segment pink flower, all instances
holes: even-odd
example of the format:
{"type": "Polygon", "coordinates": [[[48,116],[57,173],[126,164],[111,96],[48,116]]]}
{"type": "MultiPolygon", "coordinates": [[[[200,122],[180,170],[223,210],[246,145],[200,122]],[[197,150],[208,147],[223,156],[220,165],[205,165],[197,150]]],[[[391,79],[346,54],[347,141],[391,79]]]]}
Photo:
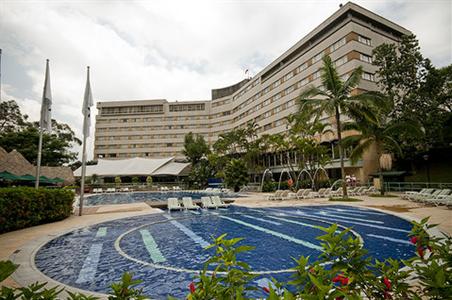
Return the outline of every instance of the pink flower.
{"type": "Polygon", "coordinates": [[[410,238],[410,242],[413,244],[416,244],[418,240],[419,239],[415,236],[414,236],[410,238]]]}
{"type": "Polygon", "coordinates": [[[385,291],[384,294],[384,299],[392,299],[392,297],[390,293],[388,292],[390,291],[385,291]]]}
{"type": "Polygon", "coordinates": [[[387,290],[391,290],[391,281],[386,277],[384,277],[383,282],[385,285],[387,290]]]}
{"type": "Polygon", "coordinates": [[[264,292],[269,293],[270,293],[270,289],[267,287],[263,287],[264,292]]]}
{"type": "Polygon", "coordinates": [[[196,288],[194,282],[191,282],[189,285],[190,292],[193,294],[194,292],[195,294],[196,288]]]}

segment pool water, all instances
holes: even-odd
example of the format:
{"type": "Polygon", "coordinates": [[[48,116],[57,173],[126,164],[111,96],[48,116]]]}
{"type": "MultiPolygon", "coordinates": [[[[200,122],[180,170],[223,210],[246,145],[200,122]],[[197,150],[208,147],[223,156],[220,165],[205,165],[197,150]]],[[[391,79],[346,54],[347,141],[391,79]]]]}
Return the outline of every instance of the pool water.
{"type": "MultiPolygon", "coordinates": [[[[212,238],[228,232],[228,238],[239,237],[246,238],[240,243],[257,247],[254,251],[239,254],[239,259],[247,262],[258,276],[253,284],[260,285],[273,277],[281,281],[288,281],[291,273],[288,269],[294,267],[293,257],[297,258],[302,255],[316,257],[320,252],[320,244],[316,237],[324,233],[313,226],[328,226],[334,222],[350,228],[364,240],[364,246],[373,257],[382,260],[386,258],[405,259],[413,255],[413,246],[409,243],[407,235],[411,227],[409,222],[394,216],[377,211],[345,206],[324,206],[264,208],[248,208],[233,206],[226,209],[163,213],[115,220],[76,230],[52,240],[41,248],[36,254],[35,263],[39,270],[48,276],[62,283],[82,289],[105,293],[109,292],[111,283],[120,279],[124,271],[134,272],[134,277],[144,281],[141,285],[146,295],[155,299],[166,299],[168,295],[183,299],[188,292],[187,286],[193,279],[195,273],[203,268],[203,264],[214,251],[202,249],[211,242],[212,238]]],[[[257,297],[265,296],[261,288],[250,296],[257,297]]]]}
{"type": "Polygon", "coordinates": [[[198,200],[205,196],[209,196],[218,195],[222,198],[236,198],[240,196],[235,193],[212,193],[200,191],[180,191],[152,192],[146,191],[148,192],[134,192],[114,193],[110,193],[96,194],[90,195],[85,198],[86,205],[90,206],[106,204],[122,204],[139,202],[150,201],[165,201],[171,197],[179,198],[186,197],[192,197],[193,200],[198,200]]]}

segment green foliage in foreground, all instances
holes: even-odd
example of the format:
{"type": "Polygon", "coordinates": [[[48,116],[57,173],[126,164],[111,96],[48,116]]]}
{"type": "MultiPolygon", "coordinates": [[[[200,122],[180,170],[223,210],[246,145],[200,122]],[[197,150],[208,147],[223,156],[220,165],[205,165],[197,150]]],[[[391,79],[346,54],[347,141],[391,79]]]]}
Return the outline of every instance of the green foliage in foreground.
{"type": "Polygon", "coordinates": [[[37,189],[29,187],[17,187],[13,188],[0,188],[0,233],[11,231],[36,225],[41,224],[58,221],[69,217],[72,211],[74,197],[74,193],[70,190],[66,189],[49,189],[41,188],[37,189]]]}
{"type": "MultiPolygon", "coordinates": [[[[297,259],[292,278],[287,284],[273,280],[272,285],[263,288],[269,300],[316,299],[340,300],[345,299],[449,299],[452,294],[452,237],[444,234],[443,238],[430,237],[426,231],[436,226],[427,224],[428,217],[420,222],[413,222],[413,228],[409,235],[411,243],[415,246],[415,257],[405,261],[390,259],[383,261],[375,260],[367,255],[367,251],[363,249],[359,238],[352,235],[349,229],[342,230],[335,224],[328,228],[319,227],[325,234],[317,238],[321,243],[323,250],[321,255],[315,260],[303,256],[297,259]],[[297,292],[289,292],[288,287],[297,292]]],[[[215,248],[215,253],[206,263],[204,268],[189,286],[186,299],[193,300],[224,299],[249,299],[246,292],[257,288],[251,284],[255,277],[247,264],[237,259],[237,254],[253,250],[253,247],[243,245],[240,238],[226,239],[226,233],[213,240],[213,244],[206,248],[215,248]]],[[[44,284],[36,283],[27,287],[18,289],[3,287],[0,292],[0,299],[36,299],[49,300],[56,299],[62,290],[57,287],[46,289],[44,284]]],[[[133,280],[131,273],[124,273],[121,282],[112,284],[112,293],[108,300],[120,300],[145,299],[142,290],[135,287],[142,281],[133,280]]],[[[90,300],[96,297],[69,293],[68,300],[90,300]]],[[[0,274],[5,274],[4,263],[0,267],[0,274]]],[[[14,271],[9,264],[9,272],[14,271]]]]}

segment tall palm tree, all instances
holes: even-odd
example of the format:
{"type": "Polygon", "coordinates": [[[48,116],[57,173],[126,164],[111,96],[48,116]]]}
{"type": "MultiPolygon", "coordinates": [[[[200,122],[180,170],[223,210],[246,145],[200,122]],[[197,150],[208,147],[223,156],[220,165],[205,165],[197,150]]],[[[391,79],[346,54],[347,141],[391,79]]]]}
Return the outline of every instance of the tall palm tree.
{"type": "Polygon", "coordinates": [[[300,94],[300,110],[302,110],[305,103],[312,104],[316,110],[315,114],[319,119],[323,114],[334,115],[336,124],[340,161],[341,172],[343,193],[344,197],[348,197],[345,179],[344,156],[342,141],[341,115],[345,114],[351,116],[351,111],[358,110],[361,106],[365,107],[367,102],[372,98],[372,94],[365,94],[351,95],[353,90],[357,87],[360,81],[362,73],[362,68],[361,66],[352,71],[347,80],[342,80],[337,71],[330,57],[327,55],[323,57],[323,65],[321,69],[321,87],[310,86],[300,94]]]}
{"type": "MultiPolygon", "coordinates": [[[[395,133],[401,133],[422,134],[420,127],[414,120],[392,120],[389,116],[394,107],[394,103],[388,98],[381,96],[379,103],[373,103],[360,111],[356,110],[352,111],[353,117],[353,121],[344,123],[342,129],[345,130],[352,130],[356,133],[347,137],[343,140],[344,145],[355,145],[351,153],[350,158],[353,164],[362,157],[363,153],[375,144],[378,160],[384,154],[392,152],[402,157],[402,150],[398,143],[394,138],[395,133]]],[[[384,195],[384,184],[381,164],[378,162],[378,170],[380,182],[380,189],[381,195],[384,195]]]]}

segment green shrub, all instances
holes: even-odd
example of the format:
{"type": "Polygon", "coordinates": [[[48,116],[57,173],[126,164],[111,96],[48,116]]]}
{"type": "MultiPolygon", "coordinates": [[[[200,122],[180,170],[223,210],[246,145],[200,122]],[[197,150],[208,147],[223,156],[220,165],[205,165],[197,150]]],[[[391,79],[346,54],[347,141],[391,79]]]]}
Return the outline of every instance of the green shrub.
{"type": "Polygon", "coordinates": [[[275,191],[275,187],[273,182],[271,181],[264,181],[262,188],[262,192],[273,192],[275,191]]]}
{"type": "Polygon", "coordinates": [[[57,221],[67,218],[71,214],[73,205],[74,195],[72,191],[65,189],[46,189],[44,188],[36,189],[29,187],[17,187],[13,188],[4,188],[0,189],[0,233],[11,231],[36,225],[46,223],[57,221]]]}

